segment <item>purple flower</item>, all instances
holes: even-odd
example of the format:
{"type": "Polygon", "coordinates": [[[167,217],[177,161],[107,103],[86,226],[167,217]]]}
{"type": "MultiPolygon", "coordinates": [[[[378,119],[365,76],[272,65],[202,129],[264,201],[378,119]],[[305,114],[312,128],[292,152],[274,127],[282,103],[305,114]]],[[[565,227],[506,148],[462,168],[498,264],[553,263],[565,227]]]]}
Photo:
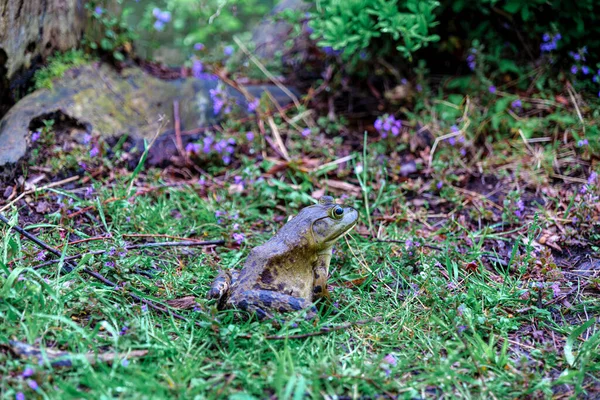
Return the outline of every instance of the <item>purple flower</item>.
{"type": "Polygon", "coordinates": [[[254,140],[254,136],[255,137],[253,132],[250,131],[246,133],[246,139],[250,142],[254,140]]]}
{"type": "Polygon", "coordinates": [[[598,75],[595,75],[592,79],[594,83],[598,83],[600,78],[599,77],[598,75]]]}
{"type": "Polygon", "coordinates": [[[455,137],[452,137],[448,138],[448,141],[451,146],[454,146],[456,143],[456,139],[455,137]]]}
{"type": "Polygon", "coordinates": [[[226,165],[230,164],[231,160],[231,157],[228,155],[224,155],[222,158],[223,163],[226,165]]]}
{"type": "Polygon", "coordinates": [[[98,16],[101,16],[102,15],[104,11],[102,7],[98,6],[97,6],[94,11],[98,16]]]}
{"type": "Polygon", "coordinates": [[[598,176],[598,174],[594,171],[592,171],[589,176],[587,181],[588,185],[590,185],[594,184],[598,176]]]}
{"type": "Polygon", "coordinates": [[[414,242],[410,239],[408,239],[405,241],[405,245],[407,250],[411,249],[414,245],[414,242]]]}
{"type": "Polygon", "coordinates": [[[162,21],[158,20],[156,22],[155,20],[154,26],[153,24],[155,30],[158,31],[162,31],[164,28],[164,23],[162,21]]]}
{"type": "Polygon", "coordinates": [[[170,22],[171,20],[171,13],[168,11],[163,11],[159,13],[156,15],[155,16],[159,22],[160,21],[165,24],[170,22]]]}
{"type": "Polygon", "coordinates": [[[34,374],[34,370],[30,367],[26,367],[22,374],[22,377],[27,378],[25,377],[30,377],[34,374]]]}
{"type": "Polygon", "coordinates": [[[587,192],[587,188],[585,185],[581,187],[579,193],[581,194],[585,194],[587,192]]]}
{"type": "Polygon", "coordinates": [[[244,240],[245,236],[241,233],[240,233],[237,232],[232,235],[233,238],[239,246],[244,240]]]}
{"type": "Polygon", "coordinates": [[[205,47],[203,43],[195,43],[194,46],[194,50],[199,51],[204,50],[205,47]]]}
{"type": "Polygon", "coordinates": [[[511,104],[511,108],[516,109],[520,109],[522,107],[522,103],[520,99],[515,99],[511,104]]]}
{"type": "Polygon", "coordinates": [[[452,125],[450,128],[451,132],[454,133],[459,131],[460,130],[457,125],[452,125]]]}
{"type": "Polygon", "coordinates": [[[581,56],[577,53],[571,53],[572,56],[574,60],[579,61],[581,58],[581,56]]]}
{"type": "Polygon", "coordinates": [[[467,307],[463,304],[462,304],[457,308],[457,312],[459,316],[462,316],[463,315],[466,308],[467,307]]]}
{"type": "Polygon", "coordinates": [[[470,70],[474,71],[476,67],[476,55],[477,51],[475,48],[471,48],[469,51],[470,54],[467,57],[467,63],[470,70]]]}
{"type": "Polygon", "coordinates": [[[116,254],[116,249],[113,247],[112,246],[109,250],[108,255],[112,257],[113,256],[116,254]]]}
{"type": "Polygon", "coordinates": [[[578,147],[580,147],[587,146],[589,143],[588,139],[582,139],[584,140],[579,140],[578,143],[578,147]]]}
{"type": "Polygon", "coordinates": [[[578,71],[578,70],[577,66],[573,65],[570,70],[572,74],[576,74],[578,71]]]}
{"type": "Polygon", "coordinates": [[[23,392],[17,392],[15,396],[15,400],[25,400],[25,396],[23,392]]]}
{"type": "Polygon", "coordinates": [[[30,388],[35,391],[36,391],[40,388],[39,387],[36,381],[32,380],[28,380],[27,383],[30,388]]]}
{"type": "Polygon", "coordinates": [[[112,261],[109,261],[105,262],[105,267],[112,268],[116,267],[115,266],[115,263],[112,261]]]}
{"type": "Polygon", "coordinates": [[[124,325],[119,334],[122,336],[126,334],[126,333],[129,329],[128,326],[124,325]]]}
{"type": "Polygon", "coordinates": [[[558,282],[554,282],[551,287],[551,288],[553,292],[553,297],[556,297],[560,295],[561,291],[560,287],[559,286],[558,282]]]}
{"type": "Polygon", "coordinates": [[[225,56],[230,56],[234,53],[234,49],[233,46],[229,45],[225,47],[223,51],[225,56]]]}
{"type": "Polygon", "coordinates": [[[493,85],[491,86],[489,86],[488,90],[491,94],[495,94],[497,90],[495,86],[493,85]]]}
{"type": "Polygon", "coordinates": [[[188,143],[185,148],[185,150],[187,153],[191,153],[198,154],[200,150],[200,145],[196,143],[188,143]]]}
{"type": "Polygon", "coordinates": [[[419,92],[421,92],[423,89],[421,84],[417,84],[416,86],[416,90],[419,92]]]}
{"type": "Polygon", "coordinates": [[[380,117],[378,120],[377,118],[374,124],[374,128],[378,131],[381,131],[383,128],[383,122],[380,117]]]}
{"type": "Polygon", "coordinates": [[[459,325],[457,329],[459,334],[461,334],[468,328],[464,325],[459,325]]]}
{"type": "Polygon", "coordinates": [[[37,131],[32,134],[31,139],[32,142],[36,142],[41,136],[41,132],[39,131],[37,131]]]}
{"type": "Polygon", "coordinates": [[[89,152],[89,156],[93,158],[99,155],[100,152],[98,147],[96,146],[94,146],[89,152]]]}
{"type": "Polygon", "coordinates": [[[588,75],[590,71],[588,66],[583,66],[582,65],[581,70],[584,75],[588,75]]]}
{"type": "Polygon", "coordinates": [[[443,185],[443,183],[444,182],[440,181],[436,184],[437,189],[441,189],[443,185]]]}
{"type": "Polygon", "coordinates": [[[260,104],[260,100],[258,99],[254,99],[254,100],[248,103],[247,110],[249,113],[253,113],[259,105],[260,104]]]}
{"type": "Polygon", "coordinates": [[[366,60],[367,58],[367,53],[365,51],[361,51],[359,54],[359,58],[362,60],[366,60]]]}
{"type": "Polygon", "coordinates": [[[234,177],[234,184],[243,184],[244,182],[243,178],[241,176],[237,175],[235,176],[234,177]]]}
{"type": "Polygon", "coordinates": [[[44,251],[40,251],[36,256],[36,260],[39,261],[44,261],[46,258],[46,252],[44,251]]]}
{"type": "Polygon", "coordinates": [[[125,359],[124,358],[121,362],[121,364],[123,367],[127,367],[129,364],[129,360],[125,359]]]}
{"type": "Polygon", "coordinates": [[[397,360],[395,356],[391,354],[389,354],[384,357],[383,362],[390,365],[395,366],[397,365],[397,360]]]}
{"type": "Polygon", "coordinates": [[[192,69],[192,74],[195,78],[200,79],[202,76],[203,66],[202,62],[198,59],[194,58],[192,62],[192,66],[191,71],[192,69]]]}
{"type": "Polygon", "coordinates": [[[123,249],[118,252],[118,256],[121,258],[124,258],[127,254],[127,250],[125,249],[123,249]]]}
{"type": "Polygon", "coordinates": [[[461,156],[464,156],[462,157],[466,156],[467,153],[465,148],[461,148],[460,151],[461,156]]]}
{"type": "Polygon", "coordinates": [[[311,133],[311,129],[307,127],[308,128],[304,128],[301,132],[302,137],[308,137],[311,133]]]}

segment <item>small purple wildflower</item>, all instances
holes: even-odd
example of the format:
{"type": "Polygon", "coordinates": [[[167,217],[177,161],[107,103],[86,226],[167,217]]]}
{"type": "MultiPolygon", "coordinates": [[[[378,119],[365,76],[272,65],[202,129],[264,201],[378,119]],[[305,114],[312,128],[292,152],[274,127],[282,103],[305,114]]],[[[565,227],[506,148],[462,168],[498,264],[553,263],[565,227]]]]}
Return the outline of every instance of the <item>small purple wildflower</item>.
{"type": "Polygon", "coordinates": [[[203,43],[197,42],[199,43],[195,43],[193,47],[194,47],[194,50],[199,51],[205,50],[204,49],[205,47],[203,43]]]}
{"type": "Polygon", "coordinates": [[[225,56],[230,56],[234,53],[234,49],[233,46],[229,45],[225,47],[223,51],[225,56]]]}
{"type": "Polygon", "coordinates": [[[87,168],[87,164],[84,162],[80,161],[79,163],[78,161],[78,165],[83,169],[86,170],[87,168]]]}
{"type": "Polygon", "coordinates": [[[30,367],[26,367],[21,376],[25,378],[27,377],[31,377],[34,373],[34,370],[30,367]]]}
{"type": "Polygon", "coordinates": [[[544,33],[542,38],[544,42],[549,42],[551,39],[550,35],[548,33],[544,33]]]}
{"type": "Polygon", "coordinates": [[[598,174],[594,171],[592,171],[589,176],[587,181],[588,185],[593,185],[595,182],[598,176],[598,174]]]}
{"type": "Polygon", "coordinates": [[[200,144],[196,143],[188,143],[185,148],[185,150],[187,153],[191,153],[198,154],[200,151],[200,144]]]}
{"type": "Polygon", "coordinates": [[[124,258],[127,254],[127,250],[125,249],[123,249],[118,252],[118,256],[121,258],[124,258]]]}
{"type": "Polygon", "coordinates": [[[194,312],[198,312],[202,311],[202,308],[198,306],[194,306],[193,310],[194,312]]]}
{"type": "Polygon", "coordinates": [[[171,13],[168,11],[163,11],[154,17],[158,18],[156,19],[166,24],[167,22],[168,24],[171,20],[171,13]]]}
{"type": "Polygon", "coordinates": [[[209,136],[208,136],[203,139],[204,148],[203,146],[203,152],[206,154],[210,153],[211,149],[211,146],[213,142],[213,138],[209,136]]]}
{"type": "Polygon", "coordinates": [[[243,184],[244,182],[244,181],[243,177],[242,177],[238,175],[237,175],[235,176],[234,177],[234,184],[238,184],[236,185],[243,184]]]}
{"type": "Polygon", "coordinates": [[[85,135],[84,133],[82,140],[83,144],[88,145],[91,141],[92,137],[93,136],[87,133],[85,135]]]}
{"type": "Polygon", "coordinates": [[[465,148],[461,148],[460,151],[461,156],[464,156],[462,157],[466,156],[467,152],[465,148]]]}
{"type": "Polygon", "coordinates": [[[255,136],[253,132],[249,131],[246,134],[246,139],[250,142],[254,140],[255,136]]]}
{"type": "Polygon", "coordinates": [[[463,316],[464,312],[466,308],[467,307],[463,304],[462,304],[457,308],[457,312],[459,316],[463,316]]]}
{"type": "Polygon", "coordinates": [[[302,137],[303,137],[307,138],[306,137],[310,136],[311,132],[311,129],[307,127],[308,128],[304,128],[301,132],[302,137]]]}
{"type": "Polygon", "coordinates": [[[98,6],[97,6],[94,11],[98,16],[101,16],[102,15],[104,11],[102,7],[98,6]]]}
{"type": "Polygon", "coordinates": [[[89,156],[93,158],[98,156],[100,152],[98,147],[96,146],[94,146],[89,152],[89,156]]]}
{"type": "Polygon", "coordinates": [[[579,191],[580,194],[584,194],[587,193],[587,185],[586,187],[585,185],[581,187],[579,191]]]}
{"type": "Polygon", "coordinates": [[[153,26],[156,31],[161,31],[163,30],[165,25],[162,21],[158,20],[156,21],[155,22],[153,26]]]}
{"type": "Polygon", "coordinates": [[[570,70],[572,74],[577,74],[578,70],[577,66],[573,65],[570,70]]]}
{"type": "Polygon", "coordinates": [[[516,109],[520,109],[522,107],[522,103],[520,99],[515,99],[511,104],[511,108],[516,109]]]}
{"type": "Polygon", "coordinates": [[[572,53],[572,56],[574,60],[579,61],[581,58],[581,56],[577,53],[572,53]]]}
{"type": "Polygon", "coordinates": [[[193,76],[198,79],[202,78],[203,64],[199,59],[195,58],[193,58],[191,71],[193,76]]]}
{"type": "Polygon", "coordinates": [[[558,283],[559,282],[554,282],[551,287],[551,288],[553,292],[553,296],[554,298],[560,295],[561,291],[560,287],[558,283]]]}
{"type": "Polygon", "coordinates": [[[215,217],[217,217],[217,218],[226,214],[224,211],[217,210],[215,213],[215,217]]]}
{"type": "Polygon", "coordinates": [[[417,84],[416,86],[416,90],[419,92],[422,92],[423,88],[421,84],[417,84]]]}
{"type": "Polygon", "coordinates": [[[459,334],[461,334],[468,328],[464,325],[459,325],[461,326],[458,326],[457,330],[459,334]]]}
{"type": "Polygon", "coordinates": [[[250,113],[254,113],[260,103],[260,100],[258,99],[254,99],[254,100],[248,103],[247,110],[250,113]]]}
{"type": "Polygon", "coordinates": [[[491,94],[495,94],[497,92],[497,88],[493,85],[489,86],[488,90],[491,94]]]}
{"type": "Polygon", "coordinates": [[[578,147],[580,147],[587,146],[589,143],[588,139],[583,139],[578,141],[578,147]]]}
{"type": "Polygon", "coordinates": [[[406,78],[402,78],[400,82],[401,82],[402,85],[406,85],[408,84],[408,80],[406,78]]]}
{"type": "Polygon", "coordinates": [[[362,60],[366,60],[367,58],[367,53],[365,51],[361,51],[359,54],[359,58],[362,60]]]}
{"type": "Polygon", "coordinates": [[[383,362],[390,365],[395,366],[397,365],[397,360],[395,356],[391,354],[389,354],[384,357],[383,362]]]}
{"type": "Polygon", "coordinates": [[[452,125],[450,128],[451,132],[454,133],[459,131],[460,130],[457,125],[452,125]]]}
{"type": "Polygon", "coordinates": [[[222,158],[222,160],[225,165],[229,165],[231,162],[231,157],[228,155],[224,155],[222,158]]]}
{"type": "Polygon", "coordinates": [[[30,388],[35,391],[36,391],[40,388],[35,380],[28,380],[27,383],[30,388]]]}
{"type": "Polygon", "coordinates": [[[39,261],[44,261],[46,258],[46,252],[44,251],[40,251],[36,256],[36,260],[39,261]]]}
{"type": "Polygon", "coordinates": [[[236,232],[232,236],[234,240],[235,240],[238,245],[241,245],[245,238],[244,234],[236,232]]]}
{"type": "Polygon", "coordinates": [[[121,364],[123,367],[127,367],[129,364],[129,360],[125,359],[124,358],[121,362],[121,364]]]}
{"type": "Polygon", "coordinates": [[[87,196],[91,196],[93,194],[94,190],[93,186],[89,186],[86,188],[85,195],[87,196]]]}
{"type": "Polygon", "coordinates": [[[116,254],[116,249],[113,247],[112,246],[109,250],[108,255],[112,257],[113,256],[116,254]]]}
{"type": "Polygon", "coordinates": [[[443,187],[443,183],[444,182],[440,181],[436,184],[437,189],[441,189],[443,187]]]}
{"type": "Polygon", "coordinates": [[[584,75],[588,75],[590,71],[588,66],[583,66],[582,65],[581,70],[584,75]]]}
{"type": "Polygon", "coordinates": [[[227,143],[224,139],[220,140],[216,143],[214,145],[214,150],[219,154],[223,152],[227,146],[227,143]]]}
{"type": "Polygon", "coordinates": [[[475,48],[471,48],[469,51],[469,55],[467,57],[467,62],[468,66],[471,71],[474,71],[476,67],[476,55],[477,51],[475,48]]]}
{"type": "Polygon", "coordinates": [[[456,138],[455,137],[452,137],[448,138],[448,141],[451,146],[455,146],[456,142],[456,138]]]}
{"type": "Polygon", "coordinates": [[[41,135],[41,132],[39,131],[37,131],[32,134],[31,139],[32,142],[35,142],[40,139],[41,135]]]}
{"type": "Polygon", "coordinates": [[[115,263],[112,261],[109,261],[105,262],[105,267],[112,268],[116,267],[115,266],[115,263]]]}
{"type": "Polygon", "coordinates": [[[398,120],[392,115],[385,114],[384,116],[380,116],[374,123],[375,128],[380,134],[382,138],[386,138],[390,132],[393,136],[397,136],[400,134],[400,130],[402,126],[401,120],[398,120]]]}
{"type": "Polygon", "coordinates": [[[562,39],[562,36],[558,33],[552,37],[550,34],[546,33],[542,36],[543,43],[540,46],[540,50],[543,52],[550,52],[556,49],[557,47],[557,42],[562,39]]]}
{"type": "Polygon", "coordinates": [[[411,249],[414,245],[414,242],[410,239],[408,239],[405,241],[405,245],[407,250],[411,249]]]}
{"type": "Polygon", "coordinates": [[[23,392],[17,392],[15,396],[15,400],[25,400],[25,396],[23,392]]]}
{"type": "Polygon", "coordinates": [[[128,326],[125,325],[120,331],[119,335],[123,336],[124,335],[126,334],[129,329],[128,326]]]}

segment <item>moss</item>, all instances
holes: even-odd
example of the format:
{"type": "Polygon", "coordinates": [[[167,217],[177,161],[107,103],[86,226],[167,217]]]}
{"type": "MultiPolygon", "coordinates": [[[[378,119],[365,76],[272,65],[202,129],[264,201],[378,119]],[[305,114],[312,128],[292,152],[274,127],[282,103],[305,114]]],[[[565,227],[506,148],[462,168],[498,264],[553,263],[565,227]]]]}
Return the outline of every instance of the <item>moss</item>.
{"type": "Polygon", "coordinates": [[[34,76],[34,83],[35,89],[39,89],[43,88],[52,89],[54,80],[62,77],[66,71],[74,67],[85,65],[91,61],[90,57],[80,50],[71,50],[64,53],[58,53],[48,59],[48,65],[45,67],[37,71],[34,76]]]}

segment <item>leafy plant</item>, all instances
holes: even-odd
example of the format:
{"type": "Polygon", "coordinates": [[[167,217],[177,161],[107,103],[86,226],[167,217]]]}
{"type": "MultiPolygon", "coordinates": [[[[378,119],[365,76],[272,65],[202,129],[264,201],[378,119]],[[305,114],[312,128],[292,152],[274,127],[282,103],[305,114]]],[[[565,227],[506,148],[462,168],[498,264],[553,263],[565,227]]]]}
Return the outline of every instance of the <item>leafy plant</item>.
{"type": "Polygon", "coordinates": [[[383,49],[385,53],[395,47],[405,58],[410,59],[415,51],[427,45],[440,39],[438,35],[430,33],[431,28],[438,24],[433,13],[439,2],[432,0],[423,1],[411,0],[400,2],[385,0],[354,0],[343,2],[335,0],[327,0],[318,3],[316,10],[310,14],[309,26],[313,31],[310,37],[316,40],[319,46],[329,51],[339,52],[344,59],[350,59],[357,56],[366,57],[360,52],[371,49],[375,40],[381,41],[376,46],[383,49]]]}
{"type": "MultiPolygon", "coordinates": [[[[133,42],[137,36],[133,30],[126,21],[131,10],[126,8],[121,12],[112,12],[108,0],[102,0],[98,1],[91,1],[85,5],[91,19],[90,26],[83,41],[84,45],[93,51],[107,54],[119,62],[125,60],[125,54],[131,53],[133,46],[133,42]]],[[[116,0],[118,7],[122,6],[124,0],[116,0]]]]}

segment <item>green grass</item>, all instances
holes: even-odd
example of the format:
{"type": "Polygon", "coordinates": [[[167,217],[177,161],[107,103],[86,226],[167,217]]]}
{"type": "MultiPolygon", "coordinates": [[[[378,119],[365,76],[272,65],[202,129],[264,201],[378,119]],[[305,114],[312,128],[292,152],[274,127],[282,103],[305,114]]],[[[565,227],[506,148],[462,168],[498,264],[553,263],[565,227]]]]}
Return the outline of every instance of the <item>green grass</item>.
{"type": "MultiPolygon", "coordinates": [[[[441,250],[414,249],[411,256],[402,244],[370,241],[354,233],[349,241],[356,258],[344,242],[338,245],[332,263],[333,296],[342,312],[323,315],[315,326],[295,315],[280,330],[267,323],[238,320],[232,311],[216,313],[214,305],[202,300],[218,266],[239,267],[250,247],[262,243],[278,225],[273,217],[282,212],[267,205],[278,196],[255,197],[245,204],[239,195],[230,196],[220,190],[221,200],[201,196],[198,185],[160,189],[125,200],[101,204],[109,198],[127,198],[127,179],[103,186],[87,199],[81,192],[54,191],[73,198],[72,208],[101,205],[76,224],[56,213],[48,216],[48,222],[27,227],[52,245],[64,245],[69,234],[82,238],[109,233],[112,237],[67,247],[68,254],[122,246],[128,238],[122,235],[140,233],[229,239],[232,223],[239,222],[248,236],[241,249],[221,247],[210,253],[199,248],[130,250],[124,257],[104,255],[85,258],[79,265],[96,270],[146,298],[161,301],[195,295],[202,310],[182,310],[189,322],[182,322],[143,309],[120,290],[111,289],[78,272],[58,276],[56,265],[35,271],[30,268],[37,249],[2,226],[2,266],[3,272],[0,344],[11,339],[66,350],[75,354],[117,352],[121,354],[114,363],[77,361],[73,368],[56,368],[0,353],[1,396],[11,398],[18,392],[50,398],[112,397],[135,398],[220,398],[264,398],[273,394],[280,398],[376,396],[470,398],[550,397],[553,391],[582,395],[588,385],[597,385],[599,333],[588,332],[572,342],[574,358],[569,365],[563,343],[584,320],[566,321],[569,316],[598,315],[600,307],[596,298],[587,296],[567,310],[561,307],[537,308],[534,300],[522,298],[528,289],[521,274],[509,272],[524,260],[491,270],[483,266],[478,242],[500,237],[487,231],[467,232],[474,245],[463,255],[455,250],[464,244],[463,228],[445,229],[441,250]],[[315,332],[321,327],[380,316],[383,320],[304,339],[270,340],[265,336],[315,332]],[[529,325],[550,332],[559,345],[519,334],[529,325]],[[127,358],[128,351],[149,350],[145,358],[127,358]],[[27,366],[35,369],[35,376],[26,379],[19,376],[27,366]],[[40,386],[37,395],[27,386],[27,379],[34,379],[40,386]],[[217,209],[239,217],[214,217],[217,209]],[[360,277],[365,280],[348,288],[344,283],[360,277]],[[253,232],[249,224],[262,220],[265,224],[253,232]],[[135,273],[142,270],[155,274],[153,279],[135,273]],[[396,366],[384,361],[387,355],[393,355],[396,366]],[[7,268],[7,260],[24,258],[7,268]],[[105,266],[106,261],[116,262],[115,268],[105,266]]],[[[402,241],[412,236],[390,227],[387,233],[402,241]]],[[[161,184],[147,181],[144,186],[161,184]]]]}

